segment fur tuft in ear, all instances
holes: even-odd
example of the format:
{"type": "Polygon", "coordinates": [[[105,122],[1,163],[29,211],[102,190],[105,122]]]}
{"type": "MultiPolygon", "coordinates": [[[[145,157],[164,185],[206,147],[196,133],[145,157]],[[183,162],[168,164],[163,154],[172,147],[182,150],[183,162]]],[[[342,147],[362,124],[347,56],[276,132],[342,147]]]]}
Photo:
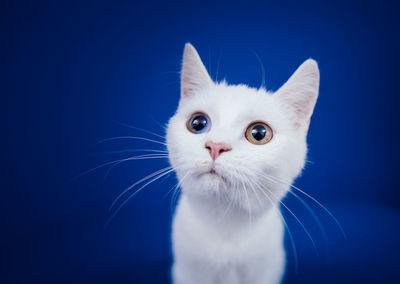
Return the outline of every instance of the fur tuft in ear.
{"type": "Polygon", "coordinates": [[[318,96],[319,84],[319,78],[320,76],[318,66],[315,60],[308,59],[299,67],[289,79],[275,94],[292,113],[292,117],[297,128],[303,126],[307,128],[318,96]]]}
{"type": "Polygon", "coordinates": [[[181,74],[181,98],[189,97],[197,92],[213,83],[212,79],[211,79],[196,50],[190,43],[186,43],[184,50],[182,67],[181,74]]]}

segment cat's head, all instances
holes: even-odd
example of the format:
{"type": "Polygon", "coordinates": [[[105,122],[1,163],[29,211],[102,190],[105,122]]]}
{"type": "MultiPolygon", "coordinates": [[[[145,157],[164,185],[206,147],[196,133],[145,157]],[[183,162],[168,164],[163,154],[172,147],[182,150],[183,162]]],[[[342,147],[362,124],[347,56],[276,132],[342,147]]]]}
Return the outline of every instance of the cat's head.
{"type": "Polygon", "coordinates": [[[307,149],[306,138],[309,123],[318,94],[319,80],[319,70],[316,62],[310,59],[304,62],[278,91],[271,93],[262,88],[260,89],[251,88],[245,85],[229,85],[224,82],[218,83],[212,81],[198,54],[192,45],[186,44],[183,57],[183,64],[181,74],[181,97],[177,112],[169,121],[167,133],[167,143],[170,161],[176,172],[185,194],[198,197],[227,199],[234,204],[243,208],[256,207],[262,208],[270,202],[277,203],[288,191],[292,182],[300,173],[304,166],[307,149]]]}

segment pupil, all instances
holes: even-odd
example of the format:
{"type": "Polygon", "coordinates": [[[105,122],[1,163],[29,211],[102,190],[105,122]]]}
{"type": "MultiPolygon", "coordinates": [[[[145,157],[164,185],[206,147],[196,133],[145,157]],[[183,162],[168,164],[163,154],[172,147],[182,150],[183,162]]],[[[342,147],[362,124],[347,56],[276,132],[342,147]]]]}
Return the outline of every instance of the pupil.
{"type": "Polygon", "coordinates": [[[192,122],[192,126],[194,130],[199,131],[203,129],[206,126],[207,122],[206,118],[203,116],[198,116],[194,118],[192,122]]]}
{"type": "Polygon", "coordinates": [[[257,125],[255,126],[254,126],[251,132],[251,133],[253,137],[256,141],[260,141],[265,138],[267,131],[265,127],[261,125],[257,125]]]}

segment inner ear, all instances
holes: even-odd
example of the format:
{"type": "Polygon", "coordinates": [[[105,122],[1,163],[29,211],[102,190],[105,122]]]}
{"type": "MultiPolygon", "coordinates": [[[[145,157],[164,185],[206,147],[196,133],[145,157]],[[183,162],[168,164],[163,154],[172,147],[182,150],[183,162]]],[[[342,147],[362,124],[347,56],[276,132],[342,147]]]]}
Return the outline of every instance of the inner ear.
{"type": "Polygon", "coordinates": [[[202,89],[207,87],[213,83],[199,55],[194,47],[190,43],[186,43],[184,50],[181,74],[181,97],[182,99],[196,94],[202,89]]]}
{"type": "Polygon", "coordinates": [[[304,126],[307,129],[318,96],[319,86],[319,70],[316,61],[308,59],[299,67],[289,79],[276,93],[276,95],[288,110],[294,123],[298,127],[304,126]]]}

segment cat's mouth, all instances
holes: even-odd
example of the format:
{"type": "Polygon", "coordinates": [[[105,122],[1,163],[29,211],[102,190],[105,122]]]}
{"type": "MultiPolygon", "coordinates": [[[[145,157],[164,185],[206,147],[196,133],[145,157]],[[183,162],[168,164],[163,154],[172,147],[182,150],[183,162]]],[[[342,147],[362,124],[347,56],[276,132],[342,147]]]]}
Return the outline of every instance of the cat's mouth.
{"type": "Polygon", "coordinates": [[[208,177],[215,178],[219,179],[226,183],[227,183],[227,180],[225,176],[223,175],[213,167],[211,167],[208,171],[204,173],[204,174],[208,176],[208,177]]]}

